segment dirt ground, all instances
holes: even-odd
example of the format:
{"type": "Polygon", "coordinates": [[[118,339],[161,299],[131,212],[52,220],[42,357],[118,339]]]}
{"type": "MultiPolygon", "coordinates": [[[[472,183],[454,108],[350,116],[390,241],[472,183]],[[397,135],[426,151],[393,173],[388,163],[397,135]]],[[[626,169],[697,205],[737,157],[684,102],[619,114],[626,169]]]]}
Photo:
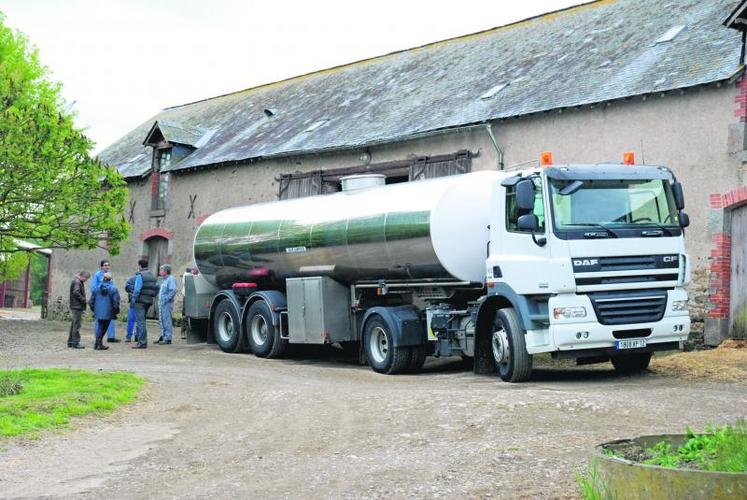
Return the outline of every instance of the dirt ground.
{"type": "Polygon", "coordinates": [[[437,498],[530,498],[577,497],[575,474],[586,467],[588,449],[604,441],[641,435],[681,432],[687,425],[702,429],[707,422],[728,423],[747,414],[747,385],[647,373],[628,377],[617,376],[608,364],[580,368],[540,366],[529,383],[507,384],[494,377],[473,375],[459,359],[428,359],[422,375],[382,376],[328,351],[296,353],[282,360],[263,360],[250,355],[224,354],[216,346],[176,344],[132,351],[127,344],[116,344],[107,352],[92,351],[90,324],[83,333],[89,348],[79,351],[66,349],[67,324],[14,319],[0,318],[0,367],[76,367],[97,370],[131,370],[150,381],[138,402],[106,418],[89,417],[77,420],[70,429],[34,440],[0,439],[0,497],[150,498],[155,497],[204,498],[437,498]]]}

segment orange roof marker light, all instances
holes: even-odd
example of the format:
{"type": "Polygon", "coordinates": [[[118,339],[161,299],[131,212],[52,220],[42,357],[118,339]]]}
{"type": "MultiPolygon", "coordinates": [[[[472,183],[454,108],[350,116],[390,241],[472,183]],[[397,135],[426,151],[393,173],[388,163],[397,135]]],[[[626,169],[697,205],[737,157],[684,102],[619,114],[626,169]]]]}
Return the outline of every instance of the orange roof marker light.
{"type": "Polygon", "coordinates": [[[540,166],[545,167],[549,166],[553,164],[553,159],[552,152],[546,151],[545,151],[541,153],[540,158],[540,166]]]}
{"type": "Polygon", "coordinates": [[[625,152],[623,156],[623,163],[626,165],[634,165],[635,163],[635,159],[634,152],[625,152]]]}

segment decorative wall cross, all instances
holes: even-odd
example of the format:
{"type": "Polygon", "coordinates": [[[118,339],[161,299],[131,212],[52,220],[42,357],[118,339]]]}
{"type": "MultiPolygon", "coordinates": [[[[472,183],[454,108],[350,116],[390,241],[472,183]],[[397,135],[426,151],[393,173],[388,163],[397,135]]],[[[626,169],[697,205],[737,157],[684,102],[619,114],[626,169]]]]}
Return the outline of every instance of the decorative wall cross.
{"type": "Polygon", "coordinates": [[[131,200],[130,203],[130,211],[128,221],[130,223],[134,223],[134,212],[136,204],[136,200],[131,200]]]}
{"type": "Polygon", "coordinates": [[[194,205],[196,201],[197,195],[198,194],[193,194],[195,195],[189,195],[190,205],[190,209],[187,218],[190,219],[195,219],[194,205]]]}

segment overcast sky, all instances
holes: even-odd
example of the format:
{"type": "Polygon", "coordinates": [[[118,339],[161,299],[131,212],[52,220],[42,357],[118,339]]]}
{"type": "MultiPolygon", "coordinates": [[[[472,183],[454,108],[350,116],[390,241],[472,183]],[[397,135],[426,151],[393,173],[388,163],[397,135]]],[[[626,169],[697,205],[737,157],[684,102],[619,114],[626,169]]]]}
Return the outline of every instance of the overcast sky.
{"type": "Polygon", "coordinates": [[[51,69],[53,79],[63,83],[63,95],[78,113],[78,122],[101,150],[163,108],[215,96],[341,64],[495,27],[584,2],[577,0],[464,0],[447,2],[422,0],[380,0],[363,4],[348,0],[287,1],[275,0],[0,0],[0,11],[6,15],[6,24],[25,33],[39,50],[42,62],[51,69]]]}

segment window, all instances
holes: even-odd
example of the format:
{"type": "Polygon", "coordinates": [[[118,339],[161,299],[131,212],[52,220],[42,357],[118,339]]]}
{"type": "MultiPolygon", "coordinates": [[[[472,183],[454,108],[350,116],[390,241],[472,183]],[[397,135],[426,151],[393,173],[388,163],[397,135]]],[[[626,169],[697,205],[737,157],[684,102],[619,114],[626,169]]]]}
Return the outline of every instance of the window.
{"type": "MultiPolygon", "coordinates": [[[[510,186],[506,188],[506,229],[511,232],[521,232],[518,228],[518,219],[520,215],[516,201],[516,186],[510,186]]],[[[531,178],[535,188],[535,194],[534,215],[536,215],[538,220],[538,228],[537,232],[542,233],[545,231],[545,214],[542,189],[542,182],[539,176],[535,176],[531,178]]]]}
{"type": "Polygon", "coordinates": [[[171,147],[157,150],[156,155],[156,163],[152,174],[153,176],[152,199],[151,207],[153,210],[166,209],[166,199],[168,190],[169,174],[166,170],[171,166],[172,152],[171,147]]]}
{"type": "Polygon", "coordinates": [[[171,163],[171,159],[172,151],[170,147],[165,149],[160,149],[158,152],[158,167],[160,171],[166,170],[170,167],[171,163]]]}

